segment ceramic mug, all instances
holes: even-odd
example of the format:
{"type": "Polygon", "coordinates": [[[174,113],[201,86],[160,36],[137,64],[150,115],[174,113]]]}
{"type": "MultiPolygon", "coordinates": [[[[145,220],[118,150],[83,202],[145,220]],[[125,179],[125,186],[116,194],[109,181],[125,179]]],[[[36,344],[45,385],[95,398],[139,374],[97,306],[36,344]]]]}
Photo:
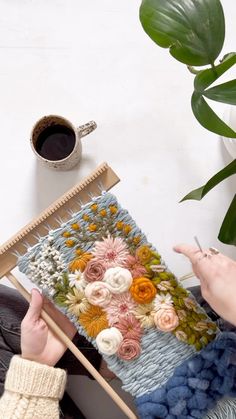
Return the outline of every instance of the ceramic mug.
{"type": "Polygon", "coordinates": [[[81,138],[85,136],[96,129],[97,125],[94,121],[90,121],[87,123],[76,128],[71,122],[62,116],[54,115],[49,115],[43,117],[37,121],[32,130],[30,141],[33,152],[35,153],[38,159],[47,167],[57,170],[68,170],[74,167],[80,160],[82,153],[82,147],[81,138]]]}

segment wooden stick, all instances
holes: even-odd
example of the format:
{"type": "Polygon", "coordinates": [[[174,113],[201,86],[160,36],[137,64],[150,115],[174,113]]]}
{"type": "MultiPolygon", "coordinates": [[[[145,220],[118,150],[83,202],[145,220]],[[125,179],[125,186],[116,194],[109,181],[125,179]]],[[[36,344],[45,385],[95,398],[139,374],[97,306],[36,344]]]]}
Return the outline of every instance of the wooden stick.
{"type": "MultiPolygon", "coordinates": [[[[124,413],[129,419],[137,419],[136,415],[132,411],[119,396],[107,382],[91,364],[68,337],[60,328],[54,321],[46,312],[45,310],[41,310],[41,315],[42,319],[47,323],[50,328],[61,340],[70,350],[81,363],[89,372],[108,394],[124,413]]],[[[14,275],[10,271],[6,275],[7,278],[27,301],[30,302],[31,298],[30,294],[20,283],[14,275]]]]}

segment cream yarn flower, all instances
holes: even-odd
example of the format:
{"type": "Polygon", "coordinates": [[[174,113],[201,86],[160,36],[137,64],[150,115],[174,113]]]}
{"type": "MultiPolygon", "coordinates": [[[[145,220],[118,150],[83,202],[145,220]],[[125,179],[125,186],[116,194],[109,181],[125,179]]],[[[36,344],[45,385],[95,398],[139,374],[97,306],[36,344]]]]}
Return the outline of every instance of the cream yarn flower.
{"type": "Polygon", "coordinates": [[[112,295],[107,284],[101,281],[96,281],[91,283],[90,283],[86,286],[85,291],[85,295],[90,303],[96,306],[104,307],[105,306],[111,301],[112,295]]]}
{"type": "Polygon", "coordinates": [[[105,273],[104,278],[104,282],[106,282],[109,287],[110,291],[115,294],[119,294],[127,291],[130,287],[132,283],[132,276],[129,270],[121,267],[117,267],[113,268],[109,268],[105,273]]]}
{"type": "Polygon", "coordinates": [[[102,330],[98,335],[97,334],[96,341],[97,345],[100,352],[107,355],[112,355],[116,353],[123,339],[121,332],[116,328],[114,327],[110,327],[112,328],[102,330]]]}
{"type": "Polygon", "coordinates": [[[165,294],[161,293],[162,294],[157,294],[154,300],[154,306],[155,310],[157,310],[162,307],[163,304],[166,304],[171,306],[173,303],[173,301],[171,295],[169,293],[165,294]]]}

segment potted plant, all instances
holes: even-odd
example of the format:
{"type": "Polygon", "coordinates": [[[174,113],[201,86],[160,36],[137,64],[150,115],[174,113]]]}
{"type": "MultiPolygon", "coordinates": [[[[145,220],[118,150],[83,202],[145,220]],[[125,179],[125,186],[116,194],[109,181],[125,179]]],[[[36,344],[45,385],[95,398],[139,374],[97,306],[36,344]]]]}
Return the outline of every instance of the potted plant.
{"type": "MultiPolygon", "coordinates": [[[[232,52],[225,55],[220,59],[219,58],[225,39],[225,21],[223,9],[220,0],[143,0],[140,7],[140,21],[145,31],[158,46],[169,49],[170,54],[176,59],[187,66],[188,70],[194,75],[194,88],[191,100],[192,111],[200,124],[208,130],[227,138],[236,139],[236,132],[223,119],[218,116],[207,102],[206,99],[236,106],[236,79],[210,87],[213,83],[236,63],[236,53],[232,52]],[[198,68],[208,66],[202,70],[198,68]]],[[[192,191],[180,201],[190,199],[201,200],[209,191],[226,178],[236,173],[236,159],[216,174],[201,187],[192,191]]],[[[235,195],[226,214],[220,229],[218,237],[224,243],[236,245],[236,195],[235,195]]]]}

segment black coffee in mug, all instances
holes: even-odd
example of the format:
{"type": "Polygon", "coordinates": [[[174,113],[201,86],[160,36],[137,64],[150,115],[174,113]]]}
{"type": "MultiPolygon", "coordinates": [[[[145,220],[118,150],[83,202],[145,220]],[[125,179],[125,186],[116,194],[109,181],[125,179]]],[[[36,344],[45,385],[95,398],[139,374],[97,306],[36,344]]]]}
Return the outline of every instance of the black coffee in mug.
{"type": "Polygon", "coordinates": [[[47,160],[56,161],[64,159],[71,154],[75,146],[76,139],[74,130],[70,128],[65,125],[59,124],[55,124],[45,128],[39,135],[36,142],[35,147],[38,154],[47,160]]]}
{"type": "Polygon", "coordinates": [[[45,166],[54,170],[69,170],[77,165],[80,160],[82,153],[82,147],[81,138],[86,136],[91,132],[96,129],[97,125],[96,122],[92,121],[78,127],[74,126],[68,119],[58,115],[46,115],[39,119],[32,128],[30,139],[30,143],[33,151],[37,157],[38,160],[45,166]]]}

